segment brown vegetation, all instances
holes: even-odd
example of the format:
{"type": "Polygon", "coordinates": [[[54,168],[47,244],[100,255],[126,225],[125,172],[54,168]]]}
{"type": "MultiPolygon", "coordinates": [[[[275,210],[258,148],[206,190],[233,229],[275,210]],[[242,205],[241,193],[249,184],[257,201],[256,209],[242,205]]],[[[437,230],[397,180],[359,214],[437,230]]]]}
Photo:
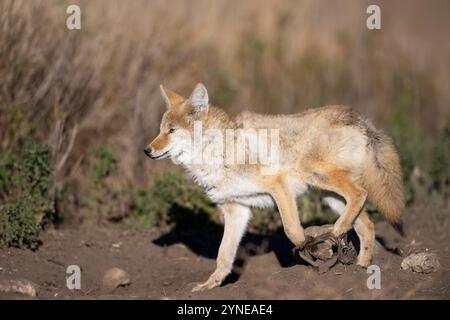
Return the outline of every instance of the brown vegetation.
{"type": "MultiPolygon", "coordinates": [[[[316,1],[204,1],[97,1],[7,1],[0,2],[0,152],[17,149],[34,140],[49,147],[53,169],[55,201],[59,218],[78,221],[93,218],[119,219],[141,209],[137,204],[147,201],[144,190],[151,188],[153,174],[164,169],[169,163],[149,162],[141,150],[158,132],[160,118],[164,109],[158,87],[160,82],[186,95],[199,80],[207,85],[213,103],[233,113],[244,108],[262,112],[291,113],[328,104],[349,104],[369,117],[392,134],[401,152],[410,194],[423,195],[435,189],[448,196],[448,145],[450,125],[449,102],[450,66],[448,36],[449,22],[444,13],[450,9],[446,1],[420,2],[382,1],[382,31],[369,31],[365,26],[367,3],[347,1],[334,2],[316,1]],[[82,29],[69,31],[65,26],[67,5],[80,3],[82,11],[82,29]]],[[[315,205],[300,203],[315,211],[318,200],[313,196],[315,205]]]]}

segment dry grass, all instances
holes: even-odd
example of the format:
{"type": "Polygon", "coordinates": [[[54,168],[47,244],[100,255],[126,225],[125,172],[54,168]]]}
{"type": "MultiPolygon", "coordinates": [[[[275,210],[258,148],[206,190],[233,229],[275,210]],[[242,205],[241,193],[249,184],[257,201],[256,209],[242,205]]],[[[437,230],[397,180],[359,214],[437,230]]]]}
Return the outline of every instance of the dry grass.
{"type": "MultiPolygon", "coordinates": [[[[168,164],[147,161],[141,150],[156,135],[163,108],[158,89],[159,82],[187,95],[197,81],[205,82],[213,101],[233,113],[245,108],[263,112],[290,113],[326,104],[349,104],[371,117],[381,126],[398,133],[398,144],[418,132],[427,141],[432,141],[439,133],[449,113],[450,51],[447,39],[450,22],[445,14],[450,9],[447,1],[410,1],[407,6],[398,1],[382,1],[382,31],[368,31],[365,27],[367,3],[350,1],[264,1],[169,1],[64,1],[48,0],[44,1],[4,0],[0,5],[0,151],[22,145],[26,140],[32,138],[49,145],[52,152],[57,187],[69,186],[71,203],[76,205],[87,187],[88,151],[106,144],[116,143],[120,160],[120,173],[114,180],[118,188],[130,186],[149,187],[147,172],[158,171],[168,164]],[[70,31],[65,28],[66,6],[78,2],[82,9],[82,31],[70,31]]],[[[421,146],[413,145],[405,151],[413,160],[413,166],[425,166],[427,155],[420,159],[421,146]]]]}

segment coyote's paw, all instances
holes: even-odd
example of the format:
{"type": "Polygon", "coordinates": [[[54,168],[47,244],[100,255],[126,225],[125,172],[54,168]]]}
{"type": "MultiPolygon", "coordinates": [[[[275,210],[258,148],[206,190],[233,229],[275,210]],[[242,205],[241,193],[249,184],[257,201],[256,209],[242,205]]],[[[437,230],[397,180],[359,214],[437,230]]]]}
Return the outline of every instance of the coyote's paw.
{"type": "Polygon", "coordinates": [[[344,225],[338,220],[335,224],[332,232],[335,237],[338,238],[348,231],[350,228],[344,225]]]}
{"type": "Polygon", "coordinates": [[[357,265],[363,268],[367,269],[371,261],[371,259],[366,257],[358,257],[357,261],[357,265]]]}
{"type": "Polygon", "coordinates": [[[222,282],[228,273],[226,272],[221,272],[216,270],[209,278],[206,282],[196,285],[192,290],[192,292],[203,291],[211,289],[220,286],[222,282]]]}
{"type": "Polygon", "coordinates": [[[221,282],[222,281],[209,279],[205,282],[197,285],[192,289],[192,292],[195,292],[209,290],[216,287],[220,286],[221,282]]]}

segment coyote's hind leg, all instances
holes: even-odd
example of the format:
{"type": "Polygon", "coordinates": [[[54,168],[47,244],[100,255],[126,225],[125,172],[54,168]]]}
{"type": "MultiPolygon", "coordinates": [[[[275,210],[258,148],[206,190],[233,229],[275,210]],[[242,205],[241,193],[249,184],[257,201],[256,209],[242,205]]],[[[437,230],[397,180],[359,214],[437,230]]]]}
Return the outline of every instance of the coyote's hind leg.
{"type": "Polygon", "coordinates": [[[360,213],[367,198],[367,191],[355,181],[352,178],[348,171],[326,163],[317,163],[309,168],[311,173],[308,183],[323,190],[331,191],[343,197],[346,204],[345,209],[334,225],[333,233],[337,238],[349,230],[360,213]]]}
{"type": "MultiPolygon", "coordinates": [[[[363,209],[354,223],[354,227],[360,241],[360,251],[358,257],[357,264],[366,268],[370,263],[372,259],[375,242],[375,237],[374,224],[370,219],[365,209],[363,209]]],[[[324,197],[324,201],[328,204],[333,211],[340,215],[345,211],[345,203],[343,199],[337,196],[333,195],[329,195],[324,197]]]]}

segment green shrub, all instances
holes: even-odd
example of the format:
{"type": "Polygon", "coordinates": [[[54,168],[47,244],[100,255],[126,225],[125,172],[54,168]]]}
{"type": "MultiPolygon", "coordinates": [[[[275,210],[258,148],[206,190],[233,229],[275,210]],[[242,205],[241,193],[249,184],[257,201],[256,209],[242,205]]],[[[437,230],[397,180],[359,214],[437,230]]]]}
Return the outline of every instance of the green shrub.
{"type": "Polygon", "coordinates": [[[115,153],[116,145],[103,145],[93,150],[92,154],[94,159],[90,165],[90,182],[93,188],[97,188],[105,184],[105,179],[109,177],[117,175],[119,161],[115,153]]]}
{"type": "Polygon", "coordinates": [[[297,203],[300,217],[302,224],[319,224],[317,225],[332,223],[338,218],[338,215],[331,210],[328,206],[324,204],[322,197],[321,192],[314,189],[302,196],[297,199],[297,203]]]}
{"type": "Polygon", "coordinates": [[[132,197],[131,214],[126,223],[133,226],[140,226],[146,228],[154,226],[170,224],[174,222],[180,223],[184,222],[181,216],[173,216],[177,214],[175,207],[180,211],[187,210],[195,214],[204,213],[214,221],[217,212],[216,208],[206,197],[203,190],[187,178],[182,172],[176,171],[168,171],[166,172],[156,173],[153,180],[153,187],[147,191],[141,189],[132,191],[132,197]]]}
{"type": "Polygon", "coordinates": [[[117,187],[114,183],[113,178],[117,176],[119,168],[119,159],[116,154],[116,145],[102,145],[92,150],[88,168],[89,188],[83,199],[84,204],[95,212],[99,221],[106,219],[114,220],[119,219],[123,216],[122,205],[125,196],[125,192],[117,187]]]}
{"type": "Polygon", "coordinates": [[[0,199],[2,204],[0,206],[0,243],[7,246],[12,246],[34,248],[37,246],[39,232],[47,220],[51,218],[55,211],[53,198],[51,194],[51,189],[53,184],[52,169],[49,160],[49,152],[47,147],[32,142],[19,151],[6,151],[2,156],[0,160],[0,189],[3,195],[0,199]]]}
{"type": "MultiPolygon", "coordinates": [[[[130,216],[125,220],[126,224],[134,227],[141,226],[145,228],[151,227],[157,225],[163,218],[159,214],[168,208],[160,208],[155,213],[153,201],[156,199],[152,199],[152,190],[139,189],[137,190],[131,190],[131,208],[130,216]]],[[[163,207],[166,203],[162,203],[163,207]]]]}

